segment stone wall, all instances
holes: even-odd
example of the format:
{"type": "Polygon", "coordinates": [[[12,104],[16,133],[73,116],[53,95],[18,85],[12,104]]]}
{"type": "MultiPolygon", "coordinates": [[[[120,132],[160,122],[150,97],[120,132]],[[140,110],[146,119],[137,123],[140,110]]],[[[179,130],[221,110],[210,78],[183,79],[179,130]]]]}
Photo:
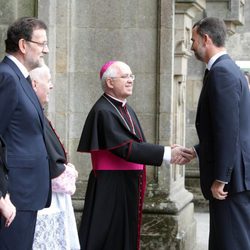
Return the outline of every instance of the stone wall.
{"type": "MultiPolygon", "coordinates": [[[[111,0],[105,1],[96,1],[78,0],[72,1],[62,0],[54,1],[44,0],[38,4],[38,16],[49,24],[49,41],[50,53],[48,61],[53,70],[54,88],[48,110],[49,116],[61,137],[68,151],[69,160],[74,163],[79,172],[78,187],[73,199],[77,212],[82,209],[88,175],[91,168],[89,155],[76,152],[83,124],[90,109],[102,92],[99,77],[99,69],[104,62],[110,60],[120,60],[129,64],[136,77],[133,96],[129,100],[130,104],[134,107],[141,121],[146,136],[149,142],[157,142],[157,120],[157,72],[157,1],[144,0],[118,1],[111,0]]],[[[148,178],[152,179],[154,175],[154,168],[148,168],[148,178]]],[[[170,129],[165,127],[166,134],[170,129]]]]}

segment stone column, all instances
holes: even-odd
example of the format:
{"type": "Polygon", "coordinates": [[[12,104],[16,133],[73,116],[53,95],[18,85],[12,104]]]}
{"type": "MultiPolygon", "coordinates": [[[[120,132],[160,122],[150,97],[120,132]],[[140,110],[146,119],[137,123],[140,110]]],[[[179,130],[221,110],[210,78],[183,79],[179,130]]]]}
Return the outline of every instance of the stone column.
{"type": "MultiPolygon", "coordinates": [[[[197,10],[199,11],[203,9],[204,1],[167,1],[159,0],[158,19],[158,97],[159,123],[158,138],[160,144],[167,145],[174,143],[185,145],[185,97],[187,66],[187,60],[190,55],[190,44],[192,25],[192,18],[197,10]]],[[[156,168],[155,183],[148,185],[148,193],[145,201],[142,234],[142,249],[194,249],[196,236],[196,223],[193,216],[194,209],[192,201],[193,195],[185,189],[184,182],[184,166],[167,166],[164,168],[156,168]]]]}

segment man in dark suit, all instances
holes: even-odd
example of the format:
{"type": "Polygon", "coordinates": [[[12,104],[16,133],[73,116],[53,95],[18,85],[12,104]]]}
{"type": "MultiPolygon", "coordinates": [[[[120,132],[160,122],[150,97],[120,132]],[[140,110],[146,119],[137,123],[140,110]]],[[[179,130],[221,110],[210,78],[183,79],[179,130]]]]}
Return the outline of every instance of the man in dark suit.
{"type": "Polygon", "coordinates": [[[50,203],[50,182],[48,158],[44,140],[44,115],[41,106],[29,80],[25,78],[29,76],[29,71],[41,65],[41,63],[45,54],[49,52],[47,44],[46,25],[42,21],[35,18],[24,17],[19,19],[8,28],[6,42],[6,55],[0,65],[0,134],[4,139],[7,146],[7,150],[9,189],[11,199],[17,210],[16,217],[10,227],[2,227],[0,230],[0,250],[28,250],[32,248],[37,211],[43,208],[50,203]]]}
{"type": "Polygon", "coordinates": [[[3,139],[0,135],[0,217],[2,216],[5,221],[5,225],[6,227],[10,226],[11,223],[15,217],[16,212],[16,208],[15,207],[11,202],[9,196],[8,192],[7,194],[8,186],[7,168],[6,163],[6,147],[3,139]]]}
{"type": "Polygon", "coordinates": [[[206,72],[198,104],[196,120],[196,127],[199,140],[199,144],[194,147],[193,156],[197,153],[199,159],[201,188],[205,198],[209,200],[210,222],[209,250],[223,250],[250,249],[250,228],[249,224],[250,218],[250,141],[250,98],[249,91],[246,79],[241,71],[238,67],[228,55],[225,48],[226,30],[224,22],[217,18],[212,18],[208,17],[201,20],[194,24],[192,31],[192,49],[197,59],[206,63],[206,72]]]}

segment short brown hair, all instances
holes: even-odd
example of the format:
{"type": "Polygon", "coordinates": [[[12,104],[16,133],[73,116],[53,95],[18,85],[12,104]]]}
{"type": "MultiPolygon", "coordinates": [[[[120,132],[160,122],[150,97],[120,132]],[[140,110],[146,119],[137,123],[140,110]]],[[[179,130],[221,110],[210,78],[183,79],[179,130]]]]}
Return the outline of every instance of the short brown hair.
{"type": "Polygon", "coordinates": [[[18,19],[14,22],[14,23],[10,25],[7,31],[7,40],[6,38],[5,43],[6,48],[5,50],[7,53],[12,52],[17,52],[19,49],[18,43],[20,39],[31,40],[33,33],[34,30],[38,29],[42,29],[47,30],[47,28],[46,24],[42,21],[34,17],[22,17],[18,19]]]}

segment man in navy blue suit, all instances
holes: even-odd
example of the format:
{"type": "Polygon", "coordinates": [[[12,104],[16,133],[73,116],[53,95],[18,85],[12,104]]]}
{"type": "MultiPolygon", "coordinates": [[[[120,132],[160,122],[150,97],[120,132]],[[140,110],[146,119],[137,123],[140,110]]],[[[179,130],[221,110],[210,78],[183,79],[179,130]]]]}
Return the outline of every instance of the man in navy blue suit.
{"type": "Polygon", "coordinates": [[[250,154],[250,96],[247,82],[245,77],[239,68],[229,56],[225,50],[226,28],[225,24],[221,19],[208,17],[201,20],[194,24],[192,31],[192,49],[197,59],[206,63],[206,73],[204,77],[203,84],[198,104],[196,120],[196,128],[199,140],[199,144],[194,147],[193,156],[197,155],[199,159],[201,188],[205,198],[209,200],[210,222],[209,250],[233,250],[250,249],[250,154]]]}
{"type": "Polygon", "coordinates": [[[33,240],[37,214],[37,210],[41,209],[50,204],[50,193],[51,195],[48,158],[44,140],[44,116],[42,108],[34,91],[29,80],[25,78],[29,77],[29,71],[39,66],[43,60],[44,55],[49,52],[46,33],[47,27],[44,22],[32,17],[25,17],[19,19],[9,26],[5,42],[6,48],[6,55],[0,65],[0,134],[3,138],[7,147],[8,174],[9,186],[8,190],[10,195],[11,200],[16,208],[16,217],[9,227],[4,227],[2,220],[0,231],[0,250],[28,250],[32,249],[33,240]]]}

